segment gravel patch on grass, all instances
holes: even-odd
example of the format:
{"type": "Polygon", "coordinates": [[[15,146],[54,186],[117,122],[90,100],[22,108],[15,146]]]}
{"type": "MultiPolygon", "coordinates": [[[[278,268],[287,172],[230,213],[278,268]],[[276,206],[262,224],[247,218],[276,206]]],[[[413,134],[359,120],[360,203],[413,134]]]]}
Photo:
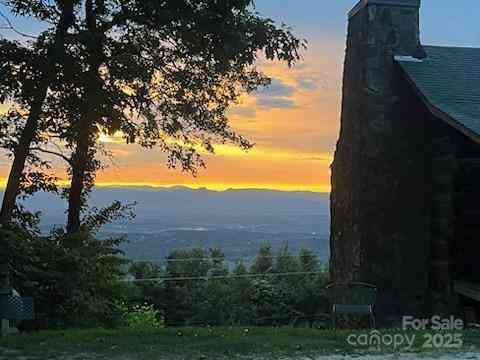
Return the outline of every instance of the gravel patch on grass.
{"type": "MultiPolygon", "coordinates": [[[[282,357],[265,355],[260,357],[239,357],[238,360],[480,360],[480,353],[467,352],[467,353],[431,354],[390,354],[374,355],[370,354],[332,355],[312,356],[290,357],[282,357]]],[[[66,354],[60,354],[50,357],[46,357],[22,356],[21,352],[0,349],[0,360],[79,360],[102,360],[107,358],[101,355],[97,355],[90,353],[66,354]]],[[[206,360],[215,359],[208,356],[178,357],[170,357],[167,355],[165,356],[153,357],[148,359],[157,360],[206,360]]],[[[124,355],[120,356],[110,357],[109,360],[138,360],[134,357],[124,355]]]]}
{"type": "MultiPolygon", "coordinates": [[[[380,355],[335,355],[315,357],[305,357],[297,360],[366,360],[418,360],[416,359],[425,360],[480,360],[480,353],[449,353],[447,354],[402,354],[380,355]]],[[[291,360],[289,359],[283,359],[286,360],[291,360]]]]}

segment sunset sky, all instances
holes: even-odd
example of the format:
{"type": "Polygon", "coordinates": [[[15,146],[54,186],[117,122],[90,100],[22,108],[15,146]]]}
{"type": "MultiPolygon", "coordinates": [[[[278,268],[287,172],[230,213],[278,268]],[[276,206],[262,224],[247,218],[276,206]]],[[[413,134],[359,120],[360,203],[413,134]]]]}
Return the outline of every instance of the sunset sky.
{"type": "MultiPolygon", "coordinates": [[[[145,151],[134,145],[122,145],[114,138],[102,138],[115,156],[115,161],[98,175],[98,185],[139,185],[162,186],[184,185],[216,189],[237,188],[267,188],[285,190],[306,190],[328,192],[330,188],[330,166],[339,130],[341,82],[346,31],[347,13],[355,4],[356,0],[255,0],[257,9],[261,14],[291,25],[297,35],[308,40],[310,49],[304,54],[304,60],[291,70],[282,64],[261,62],[259,66],[274,79],[271,87],[244,99],[242,104],[231,109],[230,116],[233,127],[257,145],[251,152],[244,153],[230,146],[218,146],[216,156],[206,156],[207,168],[200,171],[196,178],[166,168],[163,155],[157,151],[145,151]]],[[[480,7],[477,0],[423,0],[421,21],[422,25],[422,40],[424,44],[480,47],[480,7]]],[[[8,174],[9,163],[4,156],[0,156],[0,185],[8,174]]],[[[34,23],[16,19],[16,24],[25,32],[37,30],[34,23]]],[[[0,31],[6,37],[13,36],[5,30],[0,31]]],[[[64,174],[63,170],[59,167],[58,174],[64,174]]],[[[0,8],[5,13],[5,8],[0,4],[0,8]]]]}

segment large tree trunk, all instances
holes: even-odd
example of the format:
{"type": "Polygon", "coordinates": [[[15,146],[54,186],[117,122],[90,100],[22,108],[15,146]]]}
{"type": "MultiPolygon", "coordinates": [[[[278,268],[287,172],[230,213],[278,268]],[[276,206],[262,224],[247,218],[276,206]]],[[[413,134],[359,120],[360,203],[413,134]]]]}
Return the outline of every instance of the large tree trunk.
{"type": "Polygon", "coordinates": [[[84,171],[75,167],[72,172],[72,177],[68,201],[68,214],[67,225],[66,229],[68,234],[72,234],[78,231],[80,227],[81,223],[81,211],[83,204],[84,179],[84,171]]]}
{"type": "Polygon", "coordinates": [[[98,37],[94,1],[92,0],[86,0],[85,5],[85,11],[87,26],[89,32],[92,40],[89,44],[89,56],[88,61],[90,68],[86,76],[88,82],[87,89],[85,113],[81,117],[77,130],[76,149],[72,158],[71,185],[69,191],[67,224],[66,229],[68,234],[72,234],[78,231],[81,225],[81,215],[85,200],[86,194],[93,185],[94,174],[96,170],[95,157],[95,141],[96,121],[99,116],[97,107],[99,92],[102,85],[101,77],[99,72],[102,62],[102,44],[98,37]]]}
{"type": "Polygon", "coordinates": [[[42,107],[46,97],[48,88],[48,83],[44,82],[39,90],[34,103],[31,105],[30,113],[18,144],[14,152],[14,158],[7,184],[5,189],[4,196],[0,213],[0,224],[8,224],[11,220],[15,208],[16,200],[18,195],[21,177],[25,166],[26,160],[29,154],[31,144],[37,131],[38,121],[42,111],[42,107]]]}
{"type": "MultiPolygon", "coordinates": [[[[25,167],[26,162],[30,152],[31,145],[37,132],[39,120],[42,113],[42,108],[46,98],[52,77],[56,75],[51,71],[58,55],[64,51],[65,41],[65,37],[69,28],[74,23],[74,9],[73,0],[67,0],[62,3],[62,10],[55,36],[55,40],[47,55],[47,64],[44,75],[39,80],[39,86],[36,96],[32,102],[28,118],[25,127],[22,132],[17,146],[14,151],[14,158],[5,191],[0,212],[0,226],[10,224],[16,204],[16,200],[19,194],[21,177],[25,167]]],[[[0,287],[10,287],[9,260],[10,255],[7,251],[4,245],[4,239],[0,237],[0,287]]]]}
{"type": "Polygon", "coordinates": [[[71,182],[69,191],[68,204],[67,234],[71,234],[76,232],[79,230],[81,223],[81,213],[84,205],[87,177],[91,177],[93,159],[92,148],[94,145],[91,140],[91,120],[88,116],[82,117],[80,126],[82,127],[79,132],[76,149],[72,159],[71,182]]]}
{"type": "Polygon", "coordinates": [[[99,59],[94,56],[91,59],[91,68],[85,76],[89,79],[89,84],[87,88],[85,111],[82,115],[76,129],[75,150],[71,160],[71,181],[68,196],[68,207],[67,224],[66,229],[68,234],[72,234],[78,231],[81,225],[81,214],[85,204],[86,196],[93,186],[97,165],[95,157],[96,153],[96,134],[97,128],[96,123],[99,116],[97,111],[98,93],[101,86],[101,80],[99,72],[100,64],[99,59]]]}
{"type": "Polygon", "coordinates": [[[39,80],[39,85],[37,93],[31,105],[30,113],[25,126],[21,134],[19,142],[14,152],[14,158],[5,191],[0,214],[0,224],[6,225],[11,222],[12,217],[19,191],[21,176],[24,170],[26,161],[29,154],[32,142],[37,132],[38,124],[51,80],[55,75],[52,71],[56,58],[64,52],[65,38],[69,28],[74,23],[73,0],[63,2],[61,16],[55,34],[55,40],[48,52],[48,57],[44,75],[39,80]]]}

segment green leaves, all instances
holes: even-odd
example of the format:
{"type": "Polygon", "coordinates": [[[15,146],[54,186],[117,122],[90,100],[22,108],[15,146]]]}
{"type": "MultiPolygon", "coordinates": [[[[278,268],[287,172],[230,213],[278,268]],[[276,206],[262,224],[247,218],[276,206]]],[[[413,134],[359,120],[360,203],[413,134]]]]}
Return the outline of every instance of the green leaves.
{"type": "Polygon", "coordinates": [[[8,100],[13,100],[23,105],[31,101],[32,94],[35,90],[39,79],[39,68],[44,63],[37,55],[33,49],[26,48],[15,42],[3,39],[0,42],[0,98],[1,102],[8,100]]]}
{"type": "MultiPolygon", "coordinates": [[[[21,16],[31,16],[43,21],[50,20],[54,20],[58,13],[57,12],[55,1],[41,0],[6,0],[6,4],[11,10],[15,14],[21,16]]],[[[58,3],[62,3],[59,0],[58,3]]]]}
{"type": "MultiPolygon", "coordinates": [[[[13,13],[22,16],[30,16],[62,26],[61,22],[70,25],[63,44],[56,44],[55,57],[54,75],[51,79],[44,117],[49,127],[42,130],[56,132],[67,145],[72,148],[80,135],[77,128],[83,113],[89,112],[89,121],[111,134],[121,128],[129,142],[137,141],[148,148],[158,145],[167,155],[169,167],[181,166],[183,170],[195,173],[197,168],[203,166],[200,148],[213,153],[215,144],[230,142],[244,149],[252,147],[249,142],[230,128],[226,114],[229,107],[238,100],[242,93],[252,91],[268,84],[268,78],[254,67],[259,52],[264,52],[267,59],[284,61],[291,65],[300,59],[299,52],[304,42],[295,37],[287,27],[277,27],[272,20],[260,16],[254,11],[251,0],[201,0],[197,1],[175,0],[127,0],[93,1],[91,11],[85,12],[81,1],[9,0],[7,4],[13,13]],[[84,18],[87,12],[94,20],[95,25],[84,18]],[[64,18],[73,12],[74,18],[64,18]]],[[[35,53],[48,53],[54,34],[47,30],[31,48],[10,43],[0,44],[0,73],[3,83],[0,87],[0,100],[13,96],[17,102],[22,93],[27,104],[41,78],[33,74],[41,74],[46,67],[36,60],[28,66],[35,53]]]]}
{"type": "MultiPolygon", "coordinates": [[[[242,95],[269,84],[270,79],[255,66],[262,51],[267,59],[285,62],[290,66],[300,60],[300,52],[305,43],[294,35],[290,29],[256,13],[251,0],[70,0],[64,1],[42,0],[8,0],[6,4],[14,15],[32,17],[45,22],[46,28],[34,42],[19,44],[5,40],[0,41],[0,101],[10,100],[22,108],[15,116],[2,117],[8,124],[0,128],[11,130],[4,145],[17,158],[16,172],[26,161],[16,155],[28,156],[28,164],[34,168],[49,166],[38,153],[56,154],[66,162],[71,180],[67,230],[72,233],[78,230],[89,192],[95,183],[95,175],[102,166],[99,157],[103,149],[97,140],[100,132],[111,134],[121,131],[126,143],[136,142],[148,149],[158,146],[166,155],[166,165],[196,175],[198,169],[205,166],[203,153],[215,154],[215,145],[230,143],[246,151],[254,145],[230,126],[227,112],[231,105],[237,103],[242,95]],[[51,145],[62,148],[61,152],[46,149],[51,145]],[[17,125],[27,123],[22,132],[17,125]]],[[[19,191],[14,183],[7,193],[15,195],[19,191]]],[[[96,226],[89,223],[85,224],[93,231],[96,226]]]]}
{"type": "Polygon", "coordinates": [[[121,220],[132,220],[135,216],[134,210],[136,203],[123,205],[120,201],[115,201],[114,203],[106,207],[99,210],[95,208],[89,210],[88,214],[84,217],[83,222],[83,230],[91,234],[96,234],[104,225],[121,220]]]}
{"type": "Polygon", "coordinates": [[[248,267],[241,261],[232,269],[227,266],[227,260],[220,249],[181,249],[173,251],[167,259],[165,267],[149,263],[134,263],[129,272],[142,281],[134,285],[142,291],[142,296],[130,300],[134,303],[146,302],[155,304],[155,309],[165,316],[166,323],[173,326],[192,325],[216,325],[220,326],[233,325],[282,325],[293,324],[300,319],[313,323],[317,314],[326,310],[326,303],[322,291],[328,280],[328,273],[320,270],[317,260],[310,250],[302,250],[298,256],[291,255],[286,247],[282,248],[275,257],[270,248],[266,243],[260,250],[255,261],[248,267]],[[150,296],[154,291],[156,296],[150,296]]]}
{"type": "Polygon", "coordinates": [[[136,330],[144,330],[159,329],[163,324],[159,318],[160,316],[158,311],[151,305],[143,304],[145,305],[137,305],[129,306],[124,303],[119,305],[119,309],[122,315],[124,321],[127,327],[136,330]]]}
{"type": "Polygon", "coordinates": [[[56,323],[64,326],[107,325],[116,309],[114,305],[115,297],[115,286],[122,273],[123,260],[119,257],[120,253],[118,249],[122,239],[113,239],[97,240],[87,232],[78,233],[71,237],[67,237],[63,231],[58,230],[47,236],[41,236],[37,234],[19,226],[12,226],[8,229],[0,227],[0,243],[8,250],[11,269],[11,282],[22,295],[35,297],[37,316],[43,321],[48,321],[50,325],[56,323]]]}

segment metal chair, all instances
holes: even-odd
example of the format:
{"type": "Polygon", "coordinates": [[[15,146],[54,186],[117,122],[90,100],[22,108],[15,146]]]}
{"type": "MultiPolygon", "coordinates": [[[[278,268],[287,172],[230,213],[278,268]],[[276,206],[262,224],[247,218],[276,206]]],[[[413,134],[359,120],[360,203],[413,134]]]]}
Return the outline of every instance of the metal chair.
{"type": "Polygon", "coordinates": [[[20,297],[18,293],[14,289],[8,288],[0,289],[0,319],[2,323],[1,335],[4,335],[9,332],[8,328],[10,323],[18,323],[25,320],[32,320],[35,318],[34,307],[34,302],[32,298],[26,297],[20,297]]]}
{"type": "Polygon", "coordinates": [[[331,313],[331,319],[333,328],[336,328],[336,319],[337,315],[365,315],[369,316],[370,326],[375,329],[376,324],[374,310],[377,294],[377,290],[376,286],[370,284],[359,282],[353,282],[349,283],[335,283],[331,284],[326,287],[327,296],[332,304],[331,313]]]}

